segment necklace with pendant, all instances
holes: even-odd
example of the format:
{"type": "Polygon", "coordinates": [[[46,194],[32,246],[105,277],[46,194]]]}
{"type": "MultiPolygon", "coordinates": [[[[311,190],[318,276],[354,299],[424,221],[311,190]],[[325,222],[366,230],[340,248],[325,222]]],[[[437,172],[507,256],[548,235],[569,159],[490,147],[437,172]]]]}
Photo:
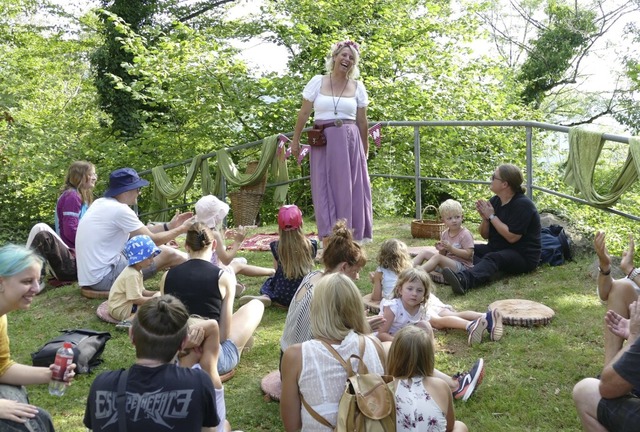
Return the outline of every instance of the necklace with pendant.
{"type": "MultiPolygon", "coordinates": [[[[349,80],[347,79],[343,88],[336,102],[333,89],[332,79],[332,75],[330,73],[330,83],[332,95],[332,100],[334,108],[334,114],[337,118],[338,113],[337,110],[337,106],[345,90],[349,80]]],[[[342,119],[335,118],[334,123],[335,127],[340,127],[344,124],[343,123],[342,119]]]]}

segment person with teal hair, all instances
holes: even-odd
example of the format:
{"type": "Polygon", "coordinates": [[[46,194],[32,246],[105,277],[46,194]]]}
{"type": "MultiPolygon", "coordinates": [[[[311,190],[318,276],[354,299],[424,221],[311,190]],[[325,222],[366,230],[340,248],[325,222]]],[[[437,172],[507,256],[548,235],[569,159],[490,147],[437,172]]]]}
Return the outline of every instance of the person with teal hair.
{"type": "MultiPolygon", "coordinates": [[[[52,420],[48,412],[29,403],[26,391],[23,386],[38,384],[47,384],[51,379],[51,368],[37,367],[19,364],[11,360],[7,321],[7,313],[16,310],[28,310],[40,289],[40,282],[43,259],[33,251],[25,247],[10,244],[0,248],[0,431],[55,431],[52,420]]],[[[69,381],[74,375],[75,363],[66,370],[69,381]]]]}

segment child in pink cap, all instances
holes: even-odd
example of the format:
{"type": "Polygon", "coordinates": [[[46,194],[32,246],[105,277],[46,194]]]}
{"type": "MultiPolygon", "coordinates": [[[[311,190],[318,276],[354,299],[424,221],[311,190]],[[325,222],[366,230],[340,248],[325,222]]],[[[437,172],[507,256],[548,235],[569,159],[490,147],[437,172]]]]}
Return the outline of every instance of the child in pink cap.
{"type": "Polygon", "coordinates": [[[270,243],[270,247],[274,260],[275,275],[267,279],[261,288],[259,296],[244,296],[239,299],[239,305],[245,304],[253,299],[258,299],[266,306],[270,306],[272,302],[288,307],[303,278],[313,269],[315,256],[317,252],[317,241],[308,239],[304,234],[302,227],[303,223],[301,210],[295,205],[286,205],[281,207],[278,214],[279,240],[270,243]]]}

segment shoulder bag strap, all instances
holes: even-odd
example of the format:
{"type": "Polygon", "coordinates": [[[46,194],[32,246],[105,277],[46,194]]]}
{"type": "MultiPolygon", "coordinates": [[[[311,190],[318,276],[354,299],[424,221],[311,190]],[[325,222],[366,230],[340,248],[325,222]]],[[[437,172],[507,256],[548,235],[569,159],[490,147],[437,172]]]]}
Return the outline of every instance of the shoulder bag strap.
{"type": "Polygon", "coordinates": [[[128,370],[123,369],[120,374],[118,382],[118,385],[116,401],[116,405],[118,412],[118,416],[119,432],[126,432],[127,430],[126,423],[127,419],[126,410],[126,387],[128,375],[128,370]]]}

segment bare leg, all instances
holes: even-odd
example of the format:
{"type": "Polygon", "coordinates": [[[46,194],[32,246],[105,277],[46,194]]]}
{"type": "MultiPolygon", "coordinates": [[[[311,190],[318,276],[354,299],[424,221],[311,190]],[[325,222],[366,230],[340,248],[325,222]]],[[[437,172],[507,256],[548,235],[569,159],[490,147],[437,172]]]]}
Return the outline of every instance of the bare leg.
{"type": "Polygon", "coordinates": [[[450,376],[445,374],[437,369],[434,369],[434,376],[443,380],[450,386],[452,392],[458,389],[459,384],[457,380],[456,380],[450,376]]]}
{"type": "Polygon", "coordinates": [[[236,261],[232,261],[230,264],[236,274],[241,274],[246,276],[263,277],[269,277],[275,275],[275,269],[262,267],[246,264],[236,261]]]}
{"type": "Polygon", "coordinates": [[[435,315],[431,316],[429,321],[433,328],[440,329],[457,329],[466,330],[468,325],[472,322],[457,316],[439,316],[435,315]]]}
{"type": "Polygon", "coordinates": [[[414,266],[418,266],[422,264],[425,260],[429,260],[434,254],[433,252],[429,251],[422,251],[415,256],[413,260],[413,264],[414,266]]]}
{"type": "Polygon", "coordinates": [[[468,428],[465,423],[464,423],[460,421],[456,420],[453,427],[452,432],[468,432],[469,429],[468,428]]]}
{"type": "Polygon", "coordinates": [[[445,309],[443,309],[439,314],[441,317],[452,316],[458,317],[468,321],[472,321],[478,318],[485,316],[485,313],[483,313],[472,311],[465,311],[455,312],[445,309]]]}
{"type": "MultiPolygon", "coordinates": [[[[612,282],[607,302],[607,308],[616,312],[625,318],[629,318],[629,305],[639,298],[631,282],[626,279],[619,279],[612,282]]],[[[605,332],[604,336],[605,342],[605,367],[611,361],[623,346],[624,340],[609,331],[605,325],[605,332]]]]}
{"type": "Polygon", "coordinates": [[[599,391],[599,380],[594,378],[586,378],[576,384],[573,390],[573,397],[584,431],[589,432],[606,432],[606,429],[597,421],[597,410],[598,404],[601,398],[599,391]]]}
{"type": "Polygon", "coordinates": [[[154,265],[157,271],[163,270],[169,268],[174,267],[185,262],[188,258],[188,255],[186,253],[171,247],[163,245],[159,246],[159,247],[162,252],[153,259],[154,265]]]}
{"type": "Polygon", "coordinates": [[[260,323],[264,312],[264,304],[258,300],[252,300],[245,305],[239,308],[233,315],[231,319],[231,325],[228,338],[235,344],[239,352],[241,352],[247,342],[251,337],[260,323]]]}

